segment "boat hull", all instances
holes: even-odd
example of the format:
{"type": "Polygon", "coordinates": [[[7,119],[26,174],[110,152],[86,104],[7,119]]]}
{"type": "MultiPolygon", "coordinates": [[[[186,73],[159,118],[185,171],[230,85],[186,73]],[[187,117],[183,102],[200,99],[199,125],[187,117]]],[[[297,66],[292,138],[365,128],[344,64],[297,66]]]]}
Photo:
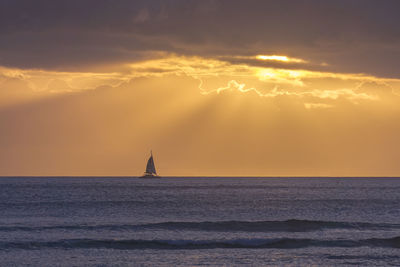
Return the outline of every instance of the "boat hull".
{"type": "Polygon", "coordinates": [[[138,177],[140,178],[144,178],[148,179],[155,178],[160,178],[162,177],[152,174],[143,174],[145,175],[138,177]]]}

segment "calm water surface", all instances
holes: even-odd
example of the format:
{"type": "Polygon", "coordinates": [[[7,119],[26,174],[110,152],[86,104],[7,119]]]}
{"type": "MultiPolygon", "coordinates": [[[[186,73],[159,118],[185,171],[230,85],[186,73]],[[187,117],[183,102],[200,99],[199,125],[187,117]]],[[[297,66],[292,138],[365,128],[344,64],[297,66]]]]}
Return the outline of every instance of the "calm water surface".
{"type": "Polygon", "coordinates": [[[335,266],[339,265],[382,266],[400,266],[400,179],[394,178],[171,178],[146,180],[134,178],[0,178],[0,265],[5,266],[25,265],[36,266],[201,266],[231,266],[250,265],[259,266],[278,265],[293,266],[306,265],[335,266]]]}

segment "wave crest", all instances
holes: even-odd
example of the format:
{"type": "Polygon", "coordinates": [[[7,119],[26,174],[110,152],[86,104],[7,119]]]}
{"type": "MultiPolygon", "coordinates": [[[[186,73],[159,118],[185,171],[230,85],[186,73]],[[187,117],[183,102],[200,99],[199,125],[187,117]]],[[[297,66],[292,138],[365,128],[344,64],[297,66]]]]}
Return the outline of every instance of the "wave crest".
{"type": "Polygon", "coordinates": [[[222,248],[226,249],[235,248],[258,249],[267,249],[271,248],[284,249],[289,249],[311,247],[346,247],[350,248],[367,246],[370,247],[381,247],[400,248],[400,236],[392,238],[382,239],[375,238],[371,239],[353,240],[328,240],[306,239],[294,239],[290,238],[272,239],[246,239],[224,240],[133,240],[105,240],[83,239],[77,239],[63,240],[48,242],[0,242],[0,249],[22,249],[27,250],[47,248],[78,249],[104,248],[109,249],[200,249],[211,249],[222,248]]]}
{"type": "Polygon", "coordinates": [[[400,224],[378,224],[358,222],[344,222],[326,221],[304,220],[291,219],[284,221],[215,221],[193,222],[166,222],[132,225],[123,224],[111,225],[60,225],[35,227],[21,226],[0,226],[0,231],[27,231],[64,230],[83,230],[87,231],[96,230],[101,230],[120,231],[156,229],[165,230],[215,231],[224,232],[305,232],[322,230],[327,229],[342,229],[365,230],[389,230],[400,229],[400,224]]]}

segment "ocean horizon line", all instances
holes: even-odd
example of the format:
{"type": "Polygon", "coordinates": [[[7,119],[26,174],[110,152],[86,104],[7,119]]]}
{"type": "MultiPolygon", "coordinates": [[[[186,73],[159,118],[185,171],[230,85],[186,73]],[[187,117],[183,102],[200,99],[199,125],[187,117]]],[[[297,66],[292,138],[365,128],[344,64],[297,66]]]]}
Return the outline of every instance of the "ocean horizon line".
{"type": "MultiPolygon", "coordinates": [[[[171,175],[166,176],[161,176],[162,179],[171,178],[187,179],[194,178],[341,178],[339,179],[346,178],[400,178],[400,176],[310,176],[305,176],[307,175],[302,176],[298,175],[298,176],[289,176],[284,175],[280,176],[259,176],[245,175],[247,176],[241,175],[231,175],[233,176],[225,175],[220,176],[216,175],[186,175],[188,176],[182,175],[173,176],[171,175]]],[[[0,175],[0,179],[3,178],[130,178],[128,179],[136,178],[140,178],[141,176],[117,175],[116,176],[112,175],[0,175]]]]}

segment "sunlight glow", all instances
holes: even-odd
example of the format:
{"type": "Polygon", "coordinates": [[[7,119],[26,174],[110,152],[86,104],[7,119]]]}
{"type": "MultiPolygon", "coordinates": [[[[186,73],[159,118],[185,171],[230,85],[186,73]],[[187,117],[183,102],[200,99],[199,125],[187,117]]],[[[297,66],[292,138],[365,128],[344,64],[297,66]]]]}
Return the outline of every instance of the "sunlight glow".
{"type": "Polygon", "coordinates": [[[261,60],[270,60],[275,61],[288,62],[301,63],[305,63],[308,62],[302,59],[294,58],[290,58],[286,56],[274,55],[258,55],[257,54],[256,59],[261,60]]]}
{"type": "Polygon", "coordinates": [[[276,83],[290,84],[296,86],[302,86],[305,84],[299,79],[307,74],[305,72],[299,71],[281,69],[267,68],[259,68],[256,72],[256,76],[262,81],[272,81],[276,83]]]}

